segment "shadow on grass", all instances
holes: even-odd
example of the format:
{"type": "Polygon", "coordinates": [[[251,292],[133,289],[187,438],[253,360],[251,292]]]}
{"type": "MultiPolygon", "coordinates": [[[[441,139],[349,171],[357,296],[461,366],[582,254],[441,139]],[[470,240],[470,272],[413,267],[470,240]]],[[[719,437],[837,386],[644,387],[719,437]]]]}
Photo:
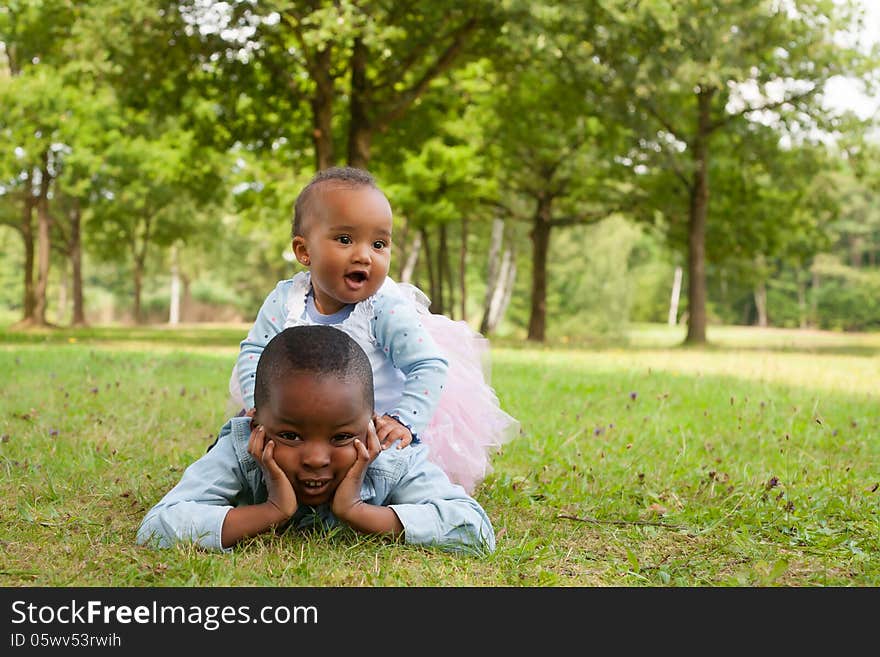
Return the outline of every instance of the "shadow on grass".
{"type": "Polygon", "coordinates": [[[50,344],[54,345],[72,343],[89,344],[127,342],[151,342],[187,346],[237,346],[247,334],[247,327],[191,327],[113,327],[34,329],[17,330],[6,327],[0,330],[0,344],[50,344]]]}
{"type": "MultiPolygon", "coordinates": [[[[568,338],[549,338],[542,343],[530,341],[518,336],[490,337],[492,346],[501,348],[557,351],[572,350],[604,351],[623,350],[632,352],[666,350],[723,352],[764,352],[848,356],[871,358],[880,355],[880,337],[861,342],[867,334],[849,335],[833,335],[826,344],[808,335],[801,340],[796,336],[761,338],[726,338],[711,340],[705,345],[687,345],[679,338],[666,336],[656,339],[640,337],[637,331],[634,339],[625,337],[583,336],[568,338]]],[[[230,326],[155,326],[109,326],[82,328],[66,328],[15,329],[8,326],[0,328],[0,344],[61,344],[70,343],[93,344],[123,342],[151,342],[171,345],[236,347],[247,334],[250,325],[230,326]]]]}
{"type": "Polygon", "coordinates": [[[711,341],[703,345],[692,345],[681,342],[667,343],[643,343],[620,339],[584,338],[563,340],[557,339],[549,339],[542,343],[528,341],[524,339],[506,338],[492,338],[491,342],[493,346],[508,349],[521,349],[555,351],[604,351],[623,350],[633,352],[652,352],[660,350],[679,350],[683,353],[701,351],[718,353],[733,352],[748,352],[757,353],[764,352],[802,354],[849,356],[870,358],[880,355],[880,344],[813,344],[806,342],[802,344],[742,344],[733,342],[711,341]]]}

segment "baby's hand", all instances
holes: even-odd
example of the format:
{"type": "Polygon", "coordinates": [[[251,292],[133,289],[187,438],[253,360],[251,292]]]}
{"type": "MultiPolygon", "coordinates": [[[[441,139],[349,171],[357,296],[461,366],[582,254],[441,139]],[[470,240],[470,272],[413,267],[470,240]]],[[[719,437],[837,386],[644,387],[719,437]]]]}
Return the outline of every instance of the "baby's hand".
{"type": "Polygon", "coordinates": [[[382,450],[389,448],[396,441],[400,441],[397,448],[400,449],[407,446],[412,442],[413,438],[411,431],[397,420],[389,415],[384,415],[377,418],[375,423],[378,439],[382,450]]]}
{"type": "Polygon", "coordinates": [[[268,492],[268,502],[277,508],[281,516],[280,521],[285,521],[296,513],[298,506],[296,495],[290,482],[286,475],[274,459],[274,440],[265,441],[265,428],[261,425],[255,425],[252,429],[248,445],[248,451],[254,459],[258,462],[262,469],[268,492]]]}

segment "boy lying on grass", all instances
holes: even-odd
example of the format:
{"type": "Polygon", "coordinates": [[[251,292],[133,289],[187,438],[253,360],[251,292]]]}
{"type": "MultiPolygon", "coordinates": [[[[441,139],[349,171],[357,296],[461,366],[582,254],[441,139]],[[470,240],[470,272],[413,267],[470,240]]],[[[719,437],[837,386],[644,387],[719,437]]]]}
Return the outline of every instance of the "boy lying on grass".
{"type": "Polygon", "coordinates": [[[193,542],[206,549],[228,550],[239,541],[269,531],[343,522],[359,532],[405,539],[405,543],[435,546],[454,551],[486,552],[495,550],[494,530],[483,508],[438,467],[427,460],[427,445],[414,444],[403,450],[381,450],[375,427],[373,380],[370,362],[363,350],[346,333],[327,325],[289,327],[271,339],[260,357],[256,372],[253,416],[233,417],[221,430],[216,445],[186,469],[179,483],[146,514],[137,533],[137,543],[164,548],[178,542],[193,542]]]}

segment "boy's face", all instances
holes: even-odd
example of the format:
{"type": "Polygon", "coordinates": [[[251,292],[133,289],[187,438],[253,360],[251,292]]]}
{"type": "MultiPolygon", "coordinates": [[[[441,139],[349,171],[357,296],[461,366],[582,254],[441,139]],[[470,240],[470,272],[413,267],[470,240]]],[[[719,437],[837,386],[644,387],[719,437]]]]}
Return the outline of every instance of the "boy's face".
{"type": "Polygon", "coordinates": [[[274,459],[287,476],[295,492],[298,503],[313,506],[329,502],[357,457],[354,439],[358,438],[365,445],[368,425],[372,416],[372,408],[365,399],[363,388],[352,381],[330,375],[318,376],[308,373],[298,373],[291,375],[272,386],[268,402],[258,409],[253,422],[265,428],[266,439],[275,441],[274,459]]]}
{"type": "Polygon", "coordinates": [[[302,230],[304,234],[293,239],[293,250],[299,262],[309,267],[317,309],[324,314],[333,314],[347,305],[359,302],[377,292],[388,274],[391,251],[392,213],[387,199],[379,190],[368,187],[351,188],[328,182],[315,191],[316,196],[311,205],[314,209],[306,219],[302,230]]]}

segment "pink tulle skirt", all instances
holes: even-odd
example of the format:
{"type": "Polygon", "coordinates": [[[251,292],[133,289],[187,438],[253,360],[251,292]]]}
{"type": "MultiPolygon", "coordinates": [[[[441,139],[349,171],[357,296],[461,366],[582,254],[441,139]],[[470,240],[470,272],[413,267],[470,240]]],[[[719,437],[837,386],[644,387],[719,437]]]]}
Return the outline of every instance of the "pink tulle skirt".
{"type": "Polygon", "coordinates": [[[430,333],[449,361],[447,380],[434,415],[420,437],[429,447],[429,459],[445,471],[452,481],[464,487],[470,494],[492,469],[490,461],[491,456],[498,448],[518,435],[520,427],[519,422],[500,408],[499,401],[490,383],[489,341],[462,321],[454,321],[443,315],[432,314],[423,310],[419,316],[424,327],[430,333]]]}

